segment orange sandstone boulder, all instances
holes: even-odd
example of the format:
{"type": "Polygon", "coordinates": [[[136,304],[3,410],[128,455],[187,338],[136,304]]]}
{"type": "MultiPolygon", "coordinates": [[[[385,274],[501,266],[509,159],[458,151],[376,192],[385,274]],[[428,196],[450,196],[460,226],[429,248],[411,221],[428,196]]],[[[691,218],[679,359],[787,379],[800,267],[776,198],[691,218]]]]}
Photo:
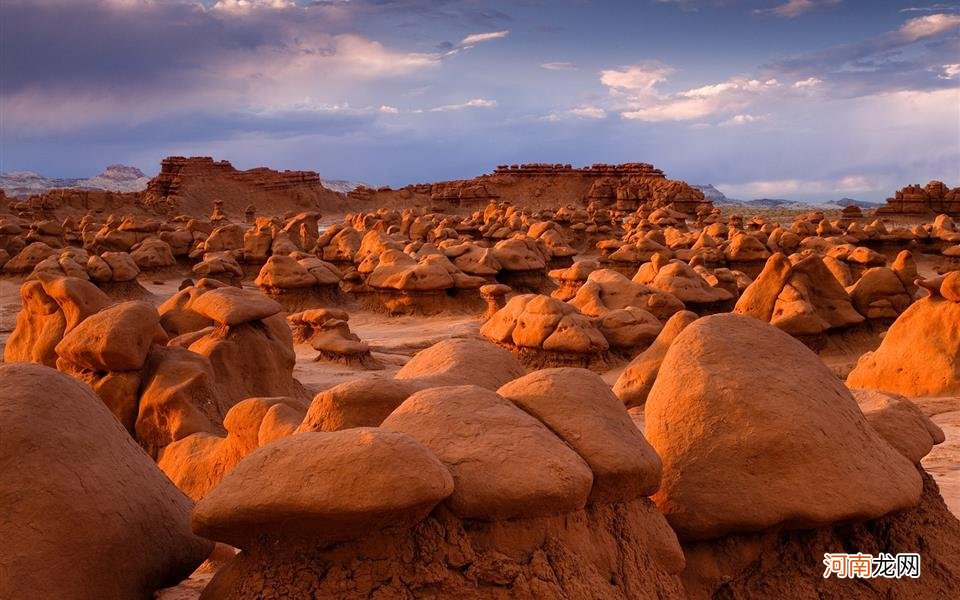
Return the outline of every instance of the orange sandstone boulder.
{"type": "Polygon", "coordinates": [[[681,331],[698,318],[697,314],[689,311],[681,311],[672,316],[665,324],[656,338],[650,346],[630,362],[618,378],[613,387],[613,392],[623,403],[627,407],[636,407],[644,404],[658,374],[664,358],[671,344],[681,331]]]}
{"type": "Polygon", "coordinates": [[[307,432],[271,443],[250,454],[198,503],[192,517],[193,529],[200,535],[243,548],[262,540],[309,540],[313,546],[323,547],[384,530],[410,527],[422,519],[454,489],[451,475],[441,462],[426,448],[409,435],[372,428],[358,428],[331,433],[307,432]]]}
{"type": "Polygon", "coordinates": [[[0,370],[0,420],[3,430],[0,446],[0,493],[4,514],[0,522],[0,573],[0,598],[69,598],[73,599],[150,598],[155,590],[179,582],[204,560],[212,549],[212,543],[194,536],[188,527],[192,502],[174,487],[86,385],[51,369],[36,365],[1,365],[0,370]]]}
{"type": "Polygon", "coordinates": [[[585,506],[593,484],[593,474],[582,458],[539,421],[496,393],[476,386],[453,386],[427,389],[413,394],[382,423],[381,428],[409,434],[433,452],[449,468],[454,480],[454,491],[445,504],[459,517],[487,521],[544,516],[581,509],[585,506]]]}
{"type": "Polygon", "coordinates": [[[777,526],[811,528],[848,520],[867,520],[918,504],[923,484],[913,464],[880,437],[866,420],[849,391],[808,348],[785,333],[760,321],[732,313],[701,318],[684,329],[669,348],[645,406],[646,436],[663,461],[663,483],[654,499],[682,540],[713,538],[734,532],[760,531],[777,526]]]}
{"type": "Polygon", "coordinates": [[[589,502],[622,502],[653,494],[659,488],[662,462],[634,424],[623,405],[600,376],[588,370],[576,368],[557,368],[536,371],[505,384],[496,392],[539,420],[577,452],[587,463],[593,472],[593,484],[589,502]]]}
{"type": "Polygon", "coordinates": [[[877,350],[863,354],[846,381],[850,387],[878,389],[910,396],[944,396],[960,394],[960,303],[938,296],[921,299],[914,303],[899,316],[887,332],[877,350]]]}
{"type": "Polygon", "coordinates": [[[911,401],[903,396],[880,391],[854,388],[851,391],[869,423],[887,442],[915,464],[919,465],[921,460],[929,453],[934,445],[942,443],[945,439],[943,431],[911,401]]]}

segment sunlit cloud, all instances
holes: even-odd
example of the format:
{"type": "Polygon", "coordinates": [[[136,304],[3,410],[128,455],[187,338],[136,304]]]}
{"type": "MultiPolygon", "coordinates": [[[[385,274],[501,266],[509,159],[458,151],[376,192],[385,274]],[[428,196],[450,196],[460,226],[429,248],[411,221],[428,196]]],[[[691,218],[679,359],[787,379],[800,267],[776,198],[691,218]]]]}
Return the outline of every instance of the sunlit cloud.
{"type": "Polygon", "coordinates": [[[429,112],[444,112],[460,110],[470,108],[493,108],[497,106],[497,101],[481,98],[474,98],[461,103],[444,105],[429,109],[429,112]]]}
{"type": "Polygon", "coordinates": [[[770,14],[781,17],[790,18],[794,18],[820,7],[840,4],[842,0],[789,0],[785,3],[768,9],[758,9],[753,12],[760,14],[770,14]]]}
{"type": "Polygon", "coordinates": [[[487,41],[503,38],[509,34],[509,30],[504,30],[502,31],[491,32],[472,34],[467,36],[461,41],[461,45],[467,46],[487,41]]]}

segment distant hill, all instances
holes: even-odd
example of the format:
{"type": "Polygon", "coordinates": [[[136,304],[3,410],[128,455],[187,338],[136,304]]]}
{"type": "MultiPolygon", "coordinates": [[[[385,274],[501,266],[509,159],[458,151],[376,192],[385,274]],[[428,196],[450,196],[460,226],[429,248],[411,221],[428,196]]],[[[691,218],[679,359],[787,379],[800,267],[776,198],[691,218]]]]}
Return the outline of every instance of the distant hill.
{"type": "Polygon", "coordinates": [[[838,200],[828,201],[823,204],[827,205],[840,207],[843,208],[847,206],[853,205],[863,209],[872,209],[880,206],[884,203],[878,203],[853,199],[851,198],[843,198],[838,200]]]}
{"type": "Polygon", "coordinates": [[[99,190],[119,192],[137,192],[146,189],[150,178],[137,168],[123,165],[109,165],[102,174],[87,178],[49,178],[33,172],[22,172],[0,173],[0,188],[9,196],[27,196],[46,193],[53,189],[78,189],[99,190]]]}
{"type": "Polygon", "coordinates": [[[331,190],[343,193],[347,193],[352,191],[361,186],[369,187],[373,187],[363,182],[335,179],[320,179],[323,186],[331,190]]]}
{"type": "Polygon", "coordinates": [[[707,184],[703,185],[690,185],[695,189],[697,189],[702,192],[707,200],[711,201],[715,204],[738,204],[740,201],[729,198],[711,184],[707,184]]]}

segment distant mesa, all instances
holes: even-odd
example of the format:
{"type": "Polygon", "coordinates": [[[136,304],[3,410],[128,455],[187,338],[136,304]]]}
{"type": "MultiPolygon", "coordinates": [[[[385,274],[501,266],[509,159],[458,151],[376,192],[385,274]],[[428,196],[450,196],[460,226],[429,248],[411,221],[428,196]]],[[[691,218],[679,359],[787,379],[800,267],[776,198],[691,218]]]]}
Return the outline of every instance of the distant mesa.
{"type": "Polygon", "coordinates": [[[922,187],[918,184],[909,185],[896,192],[894,197],[886,199],[886,204],[877,209],[877,215],[913,215],[930,216],[938,214],[947,214],[954,217],[960,215],[960,187],[950,188],[942,182],[934,180],[922,187]]]}

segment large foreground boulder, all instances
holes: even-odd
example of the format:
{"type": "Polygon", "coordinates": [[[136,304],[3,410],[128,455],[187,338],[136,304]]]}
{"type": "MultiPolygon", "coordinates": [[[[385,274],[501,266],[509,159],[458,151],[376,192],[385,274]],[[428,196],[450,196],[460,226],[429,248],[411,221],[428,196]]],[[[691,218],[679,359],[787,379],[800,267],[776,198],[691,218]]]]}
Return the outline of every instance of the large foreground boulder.
{"type": "Polygon", "coordinates": [[[420,521],[453,490],[453,480],[445,467],[431,452],[409,435],[372,428],[356,428],[337,432],[307,432],[276,441],[255,451],[237,465],[197,506],[193,516],[193,528],[200,535],[246,548],[266,538],[277,540],[307,538],[320,547],[360,537],[383,529],[409,527],[420,521]]]}
{"type": "Polygon", "coordinates": [[[594,476],[590,501],[622,502],[653,494],[659,488],[661,473],[661,461],[632,421],[625,407],[599,375],[588,370],[576,368],[557,368],[536,371],[506,384],[499,389],[498,393],[544,423],[550,430],[573,448],[589,464],[594,476]]]}
{"type": "Polygon", "coordinates": [[[867,421],[850,392],[808,348],[784,332],[750,317],[729,314],[704,317],[687,326],[669,348],[645,407],[645,434],[664,462],[663,484],[654,499],[682,539],[706,539],[734,532],[760,531],[779,525],[791,527],[817,527],[840,521],[869,519],[916,505],[921,495],[921,478],[913,463],[884,441],[867,421]]]}
{"type": "Polygon", "coordinates": [[[0,527],[0,598],[69,598],[73,599],[150,598],[155,590],[178,582],[203,561],[212,549],[212,544],[191,534],[188,524],[193,503],[170,483],[88,386],[50,368],[26,364],[0,366],[0,505],[4,506],[0,527]]]}
{"type": "Polygon", "coordinates": [[[585,506],[593,481],[592,471],[579,455],[554,435],[539,421],[492,391],[476,386],[452,386],[427,389],[413,394],[382,423],[383,428],[410,434],[437,455],[450,470],[456,486],[446,505],[459,517],[491,521],[514,518],[541,516],[580,509],[585,506]]]}

